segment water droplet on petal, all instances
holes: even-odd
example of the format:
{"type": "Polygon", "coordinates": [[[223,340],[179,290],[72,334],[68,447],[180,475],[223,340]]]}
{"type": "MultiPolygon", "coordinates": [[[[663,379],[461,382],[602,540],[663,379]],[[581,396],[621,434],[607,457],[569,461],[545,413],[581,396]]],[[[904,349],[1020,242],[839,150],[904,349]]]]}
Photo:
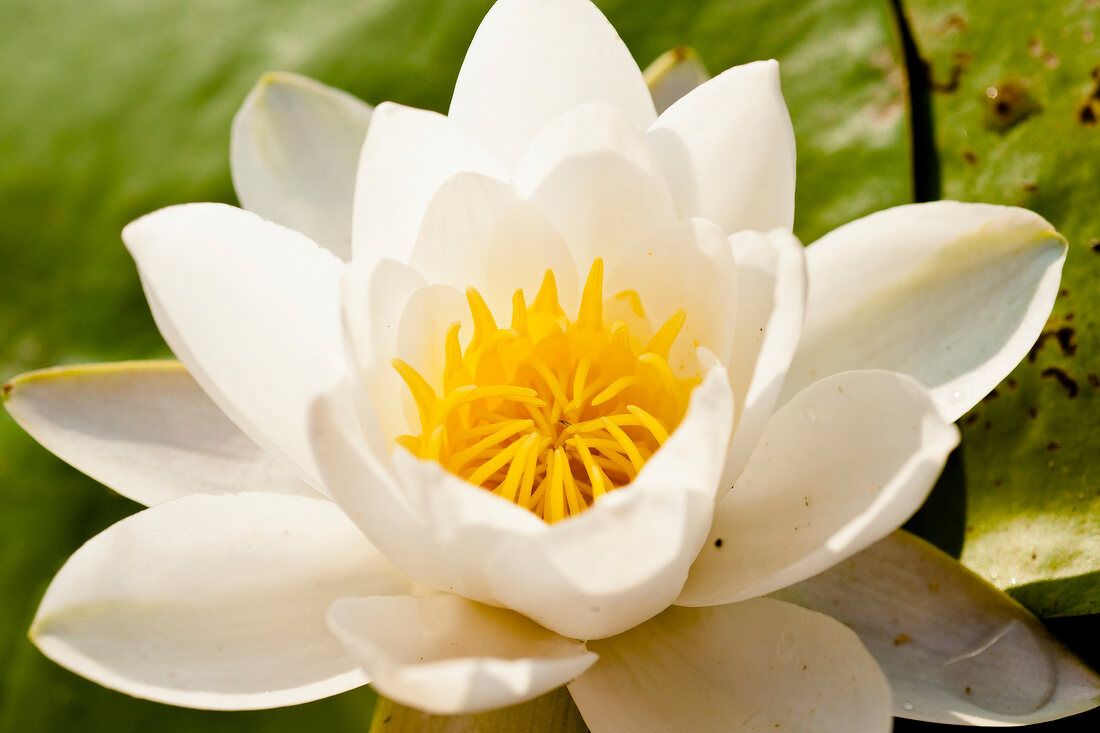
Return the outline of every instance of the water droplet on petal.
{"type": "Polygon", "coordinates": [[[908,702],[903,702],[902,704],[902,708],[907,711],[911,711],[914,709],[914,705],[912,703],[908,702]]]}
{"type": "Polygon", "coordinates": [[[812,407],[806,406],[804,409],[804,415],[807,420],[811,422],[816,421],[816,414],[812,407]]]}
{"type": "Polygon", "coordinates": [[[947,661],[940,670],[940,677],[944,686],[960,698],[992,712],[1013,715],[1020,715],[1038,710],[1047,702],[1053,692],[1057,678],[1057,671],[1049,649],[1030,627],[1013,619],[977,642],[973,648],[947,661]]]}

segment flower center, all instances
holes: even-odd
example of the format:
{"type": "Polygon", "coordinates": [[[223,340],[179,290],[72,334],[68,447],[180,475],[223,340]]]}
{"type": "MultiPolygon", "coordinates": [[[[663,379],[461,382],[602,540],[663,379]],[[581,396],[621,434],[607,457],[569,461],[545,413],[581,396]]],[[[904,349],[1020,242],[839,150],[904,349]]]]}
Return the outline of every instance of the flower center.
{"type": "MultiPolygon", "coordinates": [[[[602,495],[629,484],[682,420],[691,391],[701,380],[674,376],[668,355],[685,321],[685,312],[677,311],[643,344],[621,320],[606,325],[603,314],[603,263],[596,259],[584,287],[577,319],[570,321],[560,306],[554,274],[548,269],[533,304],[527,306],[522,289],[514,292],[510,328],[500,328],[480,293],[472,287],[466,291],[475,331],[465,351],[460,347],[458,322],[447,329],[441,395],[410,364],[395,358],[393,364],[412,394],[419,414],[421,434],[400,436],[396,441],[419,458],[436,460],[451,473],[520,505],[551,523],[584,511],[602,495]]],[[[643,313],[637,292],[627,290],[616,297],[630,299],[636,313],[643,313]]]]}

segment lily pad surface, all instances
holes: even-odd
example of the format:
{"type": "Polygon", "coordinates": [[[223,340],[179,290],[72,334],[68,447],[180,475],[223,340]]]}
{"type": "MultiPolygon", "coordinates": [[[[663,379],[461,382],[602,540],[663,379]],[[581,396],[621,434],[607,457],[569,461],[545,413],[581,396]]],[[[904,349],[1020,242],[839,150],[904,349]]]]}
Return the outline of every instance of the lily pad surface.
{"type": "Polygon", "coordinates": [[[1070,616],[1100,612],[1100,349],[1097,307],[1100,297],[1100,53],[1100,4],[1092,0],[1042,4],[995,1],[910,0],[905,6],[917,46],[927,63],[934,158],[917,163],[937,176],[943,198],[1024,206],[1046,217],[1069,241],[1070,248],[1062,279],[1062,289],[1047,326],[1028,358],[992,393],[959,422],[963,432],[961,455],[949,471],[953,498],[942,501],[964,511],[952,538],[933,530],[930,536],[958,554],[962,562],[1042,616],[1070,616]]]}

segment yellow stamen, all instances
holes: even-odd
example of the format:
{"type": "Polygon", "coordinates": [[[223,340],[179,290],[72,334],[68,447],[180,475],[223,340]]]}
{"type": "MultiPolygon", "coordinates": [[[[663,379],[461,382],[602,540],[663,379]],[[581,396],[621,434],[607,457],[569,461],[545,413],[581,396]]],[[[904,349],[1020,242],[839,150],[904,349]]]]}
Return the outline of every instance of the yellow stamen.
{"type": "Polygon", "coordinates": [[[656,418],[640,408],[634,405],[628,405],[627,408],[630,413],[638,418],[641,422],[651,433],[657,441],[659,445],[663,445],[670,435],[668,433],[656,418]]]}
{"type": "Polygon", "coordinates": [[[466,289],[467,300],[471,311],[471,315],[474,322],[474,335],[471,343],[471,347],[481,346],[497,329],[497,324],[488,306],[478,290],[471,287],[466,289]]]}
{"type": "Polygon", "coordinates": [[[615,294],[616,299],[628,299],[632,312],[639,319],[647,317],[640,297],[636,290],[630,289],[615,294]]]}
{"type": "MultiPolygon", "coordinates": [[[[451,472],[529,510],[551,523],[582,513],[605,494],[628,485],[683,418],[691,391],[699,381],[698,376],[676,377],[667,360],[687,318],[683,311],[674,312],[655,333],[633,335],[625,322],[603,322],[603,262],[596,259],[584,284],[576,320],[571,321],[560,306],[554,273],[548,270],[530,307],[522,290],[513,293],[510,327],[501,329],[481,294],[474,287],[466,290],[474,336],[464,351],[459,340],[460,323],[451,324],[446,333],[441,381],[432,383],[402,359],[392,363],[413,396],[420,422],[420,434],[399,436],[396,443],[421,458],[435,460],[451,472]]],[[[615,296],[628,299],[635,316],[646,317],[639,294],[629,289],[615,296]]]]}
{"type": "Polygon", "coordinates": [[[651,338],[645,351],[657,354],[667,361],[671,347],[679,334],[686,319],[686,312],[680,309],[672,314],[651,338]]]}
{"type": "Polygon", "coordinates": [[[602,290],[603,278],[603,267],[602,260],[596,259],[590,271],[583,290],[577,322],[580,327],[596,330],[604,328],[602,312],[603,300],[602,290]]]}
{"type": "Polygon", "coordinates": [[[525,302],[524,294],[522,290],[516,290],[513,296],[512,303],[512,314],[511,329],[519,335],[524,336],[527,332],[527,308],[525,302]]]}

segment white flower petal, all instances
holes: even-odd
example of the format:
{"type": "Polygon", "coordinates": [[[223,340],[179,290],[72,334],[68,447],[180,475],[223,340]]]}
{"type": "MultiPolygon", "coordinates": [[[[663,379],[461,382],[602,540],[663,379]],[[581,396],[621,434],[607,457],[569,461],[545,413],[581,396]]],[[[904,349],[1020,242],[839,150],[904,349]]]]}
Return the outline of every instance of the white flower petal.
{"type": "Polygon", "coordinates": [[[655,230],[671,225],[677,219],[672,199],[656,161],[642,135],[618,109],[605,101],[586,103],[571,110],[544,128],[533,140],[518,163],[514,177],[517,191],[537,205],[564,238],[579,268],[585,272],[595,257],[602,257],[609,265],[639,249],[655,230]]]}
{"type": "Polygon", "coordinates": [[[678,100],[710,78],[709,74],[697,52],[688,47],[680,46],[664,53],[646,68],[643,75],[654,101],[658,114],[662,113],[678,100]]]}
{"type": "Polygon", "coordinates": [[[735,604],[701,609],[672,608],[642,625],[614,638],[589,643],[601,659],[568,687],[592,733],[662,733],[681,730],[703,733],[735,731],[793,731],[797,733],[872,733],[891,730],[890,689],[881,670],[853,632],[827,616],[771,599],[757,599],[735,604]]]}
{"type": "MultiPolygon", "coordinates": [[[[438,394],[442,394],[442,381],[445,362],[445,339],[448,328],[457,321],[465,325],[460,331],[464,348],[473,332],[467,300],[461,291],[448,285],[433,284],[422,287],[411,294],[402,311],[397,331],[397,341],[393,355],[414,367],[436,390],[438,394]]],[[[422,432],[418,411],[411,393],[391,364],[387,364],[393,378],[378,383],[383,387],[390,385],[399,390],[397,394],[401,401],[405,419],[403,427],[391,437],[391,423],[396,425],[391,416],[384,416],[387,438],[408,434],[418,435],[422,432]]],[[[376,400],[381,410],[382,400],[376,400]]]]}
{"type": "Polygon", "coordinates": [[[718,506],[709,539],[695,563],[678,604],[693,606],[726,603],[762,595],[817,574],[892,532],[920,506],[959,439],[957,427],[943,421],[927,392],[912,377],[885,371],[845,372],[814,383],[773,415],[741,477],[718,506]]]}
{"type": "Polygon", "coordinates": [[[123,238],[135,260],[157,325],[171,348],[215,403],[248,435],[273,455],[285,457],[315,489],[320,486],[319,472],[313,460],[307,427],[309,407],[315,397],[346,373],[340,328],[339,281],[343,266],[339,259],[300,234],[233,207],[216,204],[192,204],[165,208],[134,221],[123,230],[123,238]]]}
{"type": "Polygon", "coordinates": [[[813,380],[847,369],[882,368],[910,374],[929,388],[947,419],[954,421],[980,400],[1023,358],[1041,332],[1057,293],[1067,245],[1048,222],[1030,211],[1008,207],[947,201],[904,206],[882,211],[839,228],[807,248],[810,285],[804,334],[783,393],[788,397],[813,380]]]}
{"type": "Polygon", "coordinates": [[[554,271],[562,304],[568,311],[579,294],[577,268],[561,236],[533,204],[522,199],[510,185],[476,173],[459,173],[442,185],[428,206],[409,262],[430,282],[450,285],[462,292],[472,286],[479,290],[495,316],[502,319],[510,315],[513,292],[522,287],[529,303],[533,300],[547,269],[554,271]]]}
{"type": "Polygon", "coordinates": [[[737,264],[737,325],[729,369],[737,412],[737,422],[721,483],[723,489],[731,487],[747,463],[774,408],[800,336],[805,310],[807,280],[804,248],[794,236],[782,230],[775,230],[767,234],[745,231],[731,236],[730,241],[737,264]]]}
{"type": "Polygon", "coordinates": [[[212,709],[252,709],[295,704],[342,692],[368,681],[325,626],[325,611],[334,599],[351,594],[404,594],[416,591],[416,585],[393,569],[331,502],[284,495],[251,493],[238,495],[188,496],[144,511],[110,527],[78,550],[55,577],[41,604],[30,635],[48,657],[89,679],[127,694],[176,705],[212,709]]]}
{"type": "Polygon", "coordinates": [[[59,367],[21,375],[3,386],[5,407],[18,424],[55,455],[126,497],[150,506],[193,493],[228,493],[258,491],[321,497],[248,438],[217,408],[178,362],[158,361],[59,367]]]}
{"type": "MultiPolygon", "coordinates": [[[[738,299],[738,269],[726,234],[711,222],[701,219],[683,219],[648,232],[646,237],[624,253],[620,261],[608,263],[605,290],[610,295],[632,289],[639,294],[650,328],[655,330],[679,308],[686,312],[683,336],[678,339],[671,353],[670,364],[679,376],[695,376],[695,345],[704,345],[724,365],[730,361],[734,338],[738,299]]],[[[621,312],[629,308],[624,298],[617,307],[621,312]]]]}
{"type": "Polygon", "coordinates": [[[1055,639],[1031,613],[947,555],[914,535],[898,531],[834,568],[777,593],[778,597],[833,616],[856,632],[885,671],[894,692],[895,716],[949,724],[1018,725],[1049,721],[1088,710],[1100,705],[1100,678],[1055,639]]]}
{"type": "Polygon", "coordinates": [[[429,538],[423,522],[392,475],[392,465],[387,455],[384,459],[371,450],[363,436],[367,426],[362,425],[350,398],[350,390],[344,385],[317,399],[312,408],[309,425],[314,441],[313,447],[326,484],[334,500],[367,538],[403,573],[431,587],[444,589],[450,581],[449,558],[440,555],[429,538]]]}
{"type": "Polygon", "coordinates": [[[343,598],[335,603],[329,613],[329,625],[371,677],[375,689],[392,700],[438,715],[474,713],[527,701],[564,684],[590,667],[597,657],[586,650],[583,643],[560,637],[514,612],[475,603],[450,594],[436,594],[420,597],[343,598]]]}
{"type": "Polygon", "coordinates": [[[765,231],[780,228],[790,231],[793,224],[795,172],[795,145],[792,124],[780,90],[778,64],[774,61],[762,61],[735,67],[700,85],[666,110],[647,133],[647,140],[661,163],[681,217],[696,216],[712,220],[728,232],[750,229],[765,231]]]}
{"type": "Polygon", "coordinates": [[[467,171],[504,179],[508,174],[485,148],[470,133],[443,115],[387,102],[376,107],[360,157],[354,195],[354,209],[352,217],[353,255],[356,260],[370,261],[385,258],[407,262],[428,203],[442,184],[456,173],[467,171]]]}
{"type": "Polygon", "coordinates": [[[230,149],[230,163],[235,189],[243,207],[266,218],[303,233],[345,260],[350,259],[352,200],[358,159],[371,117],[371,107],[351,95],[299,75],[279,72],[265,74],[251,91],[233,121],[230,149]]]}
{"type": "Polygon", "coordinates": [[[342,313],[346,355],[349,362],[350,389],[360,424],[369,449],[379,461],[389,465],[389,453],[396,437],[408,431],[403,405],[408,391],[390,362],[396,357],[399,325],[409,299],[427,284],[422,275],[410,266],[393,260],[384,259],[377,261],[354,261],[346,270],[342,284],[342,313]]]}
{"type": "Polygon", "coordinates": [[[543,127],[567,111],[588,101],[603,100],[616,106],[638,130],[645,130],[657,116],[639,68],[611,25],[589,0],[499,0],[489,11],[473,39],[457,80],[449,114],[455,121],[471,130],[509,169],[515,165],[527,144],[543,127]]]}
{"type": "Polygon", "coordinates": [[[417,460],[401,448],[394,453],[395,464],[410,501],[423,518],[429,543],[449,579],[436,587],[483,602],[515,609],[561,635],[581,639],[600,638],[624,631],[659,612],[675,599],[711,522],[716,485],[731,427],[732,403],[724,369],[710,362],[703,383],[694,390],[686,418],[663,446],[647,463],[631,485],[603,496],[589,510],[551,526],[511,502],[459,479],[432,461],[417,460]]]}

